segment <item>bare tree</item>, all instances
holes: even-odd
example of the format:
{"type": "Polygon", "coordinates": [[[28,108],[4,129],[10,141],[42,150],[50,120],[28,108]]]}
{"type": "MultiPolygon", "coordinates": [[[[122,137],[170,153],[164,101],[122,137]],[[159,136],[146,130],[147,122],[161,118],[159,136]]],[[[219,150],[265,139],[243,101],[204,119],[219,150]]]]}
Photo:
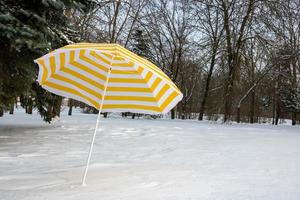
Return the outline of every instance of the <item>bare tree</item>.
{"type": "Polygon", "coordinates": [[[237,73],[239,68],[240,68],[241,50],[246,39],[246,31],[250,26],[253,15],[255,8],[256,0],[248,0],[244,2],[234,0],[230,2],[226,0],[220,0],[219,4],[223,13],[224,27],[225,34],[226,38],[227,57],[228,73],[228,77],[226,82],[224,102],[224,122],[226,122],[231,114],[231,107],[233,99],[234,84],[238,75],[237,73]]]}
{"type": "Polygon", "coordinates": [[[197,26],[201,34],[205,35],[202,40],[209,41],[204,46],[208,46],[209,50],[208,54],[210,58],[209,57],[210,62],[205,83],[204,92],[200,105],[198,120],[203,120],[203,117],[206,103],[209,92],[210,87],[210,83],[212,75],[214,69],[221,40],[223,33],[223,28],[222,19],[220,13],[220,9],[216,5],[212,5],[210,0],[204,1],[196,5],[197,21],[196,19],[197,26]]]}
{"type": "MultiPolygon", "coordinates": [[[[170,77],[174,82],[178,82],[178,76],[180,71],[183,66],[183,61],[185,57],[188,53],[191,44],[189,40],[191,40],[190,36],[191,36],[194,30],[192,22],[193,15],[192,11],[191,2],[187,0],[160,0],[156,1],[152,1],[148,6],[146,10],[146,14],[144,19],[141,23],[148,35],[149,36],[154,60],[170,77]]],[[[175,118],[175,113],[173,109],[171,113],[171,119],[175,118]]]]}

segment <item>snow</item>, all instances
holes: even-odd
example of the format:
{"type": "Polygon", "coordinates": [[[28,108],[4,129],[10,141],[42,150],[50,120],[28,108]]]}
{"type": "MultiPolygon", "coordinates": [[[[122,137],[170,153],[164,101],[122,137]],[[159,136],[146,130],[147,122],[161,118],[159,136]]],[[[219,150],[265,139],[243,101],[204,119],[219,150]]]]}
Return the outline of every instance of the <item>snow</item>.
{"type": "Polygon", "coordinates": [[[154,120],[144,119],[124,119],[116,117],[101,119],[100,131],[97,136],[87,180],[87,186],[80,186],[81,180],[96,119],[96,115],[84,114],[77,112],[72,116],[62,115],[60,121],[50,124],[43,123],[37,114],[27,115],[20,111],[13,115],[6,115],[0,119],[0,200],[7,200],[19,199],[26,200],[80,200],[84,199],[119,200],[219,200],[264,200],[268,199],[277,200],[298,200],[300,196],[300,127],[238,124],[224,125],[216,123],[190,121],[158,119],[154,120]]]}

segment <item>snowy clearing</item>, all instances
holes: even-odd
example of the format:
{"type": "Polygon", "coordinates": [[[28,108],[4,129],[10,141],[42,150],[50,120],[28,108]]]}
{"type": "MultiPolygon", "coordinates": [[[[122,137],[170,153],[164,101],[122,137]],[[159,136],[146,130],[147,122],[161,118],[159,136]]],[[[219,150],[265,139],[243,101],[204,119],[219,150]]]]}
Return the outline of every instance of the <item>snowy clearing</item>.
{"type": "Polygon", "coordinates": [[[7,115],[0,119],[0,200],[20,199],[25,200],[45,199],[50,200],[80,200],[84,199],[119,200],[200,200],[212,199],[223,200],[251,200],[256,199],[267,200],[300,200],[300,127],[257,125],[224,125],[198,121],[130,119],[114,118],[101,119],[101,131],[97,136],[86,187],[80,185],[89,146],[96,120],[96,115],[82,114],[78,112],[70,117],[63,113],[59,122],[50,125],[43,122],[37,114],[27,115],[20,111],[13,115],[7,115]]]}

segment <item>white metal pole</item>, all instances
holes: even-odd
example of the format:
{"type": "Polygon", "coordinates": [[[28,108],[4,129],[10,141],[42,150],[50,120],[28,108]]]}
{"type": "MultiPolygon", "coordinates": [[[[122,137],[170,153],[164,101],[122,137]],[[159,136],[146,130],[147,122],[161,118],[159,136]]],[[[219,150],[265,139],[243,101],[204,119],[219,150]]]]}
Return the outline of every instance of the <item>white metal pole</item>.
{"type": "Polygon", "coordinates": [[[82,185],[85,186],[86,184],[86,179],[88,171],[90,161],[92,153],[95,140],[98,127],[99,127],[100,116],[102,111],[104,100],[106,93],[107,88],[109,79],[111,72],[111,67],[108,72],[108,73],[105,84],[104,89],[104,91],[102,97],[101,103],[99,107],[99,112],[97,118],[96,124],[93,136],[90,148],[87,161],[85,170],[82,181],[82,185]]]}

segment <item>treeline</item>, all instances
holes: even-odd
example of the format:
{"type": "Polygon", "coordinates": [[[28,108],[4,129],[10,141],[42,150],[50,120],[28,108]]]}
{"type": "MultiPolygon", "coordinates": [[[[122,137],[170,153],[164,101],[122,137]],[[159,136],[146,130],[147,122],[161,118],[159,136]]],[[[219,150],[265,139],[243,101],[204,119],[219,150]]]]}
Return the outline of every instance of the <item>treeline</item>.
{"type": "Polygon", "coordinates": [[[51,94],[40,88],[36,82],[37,69],[32,60],[56,48],[72,42],[118,43],[153,62],[161,68],[177,84],[185,97],[171,113],[171,117],[184,119],[191,118],[216,120],[221,119],[225,122],[231,120],[250,123],[263,122],[267,119],[272,119],[273,124],[278,124],[280,119],[291,119],[293,125],[299,123],[300,117],[300,0],[279,0],[275,1],[259,0],[145,0],[78,1],[66,0],[27,1],[23,0],[15,1],[3,0],[0,4],[0,112],[11,110],[17,98],[21,100],[22,105],[30,111],[33,106],[37,108],[47,122],[60,113],[61,97],[51,94]]]}

